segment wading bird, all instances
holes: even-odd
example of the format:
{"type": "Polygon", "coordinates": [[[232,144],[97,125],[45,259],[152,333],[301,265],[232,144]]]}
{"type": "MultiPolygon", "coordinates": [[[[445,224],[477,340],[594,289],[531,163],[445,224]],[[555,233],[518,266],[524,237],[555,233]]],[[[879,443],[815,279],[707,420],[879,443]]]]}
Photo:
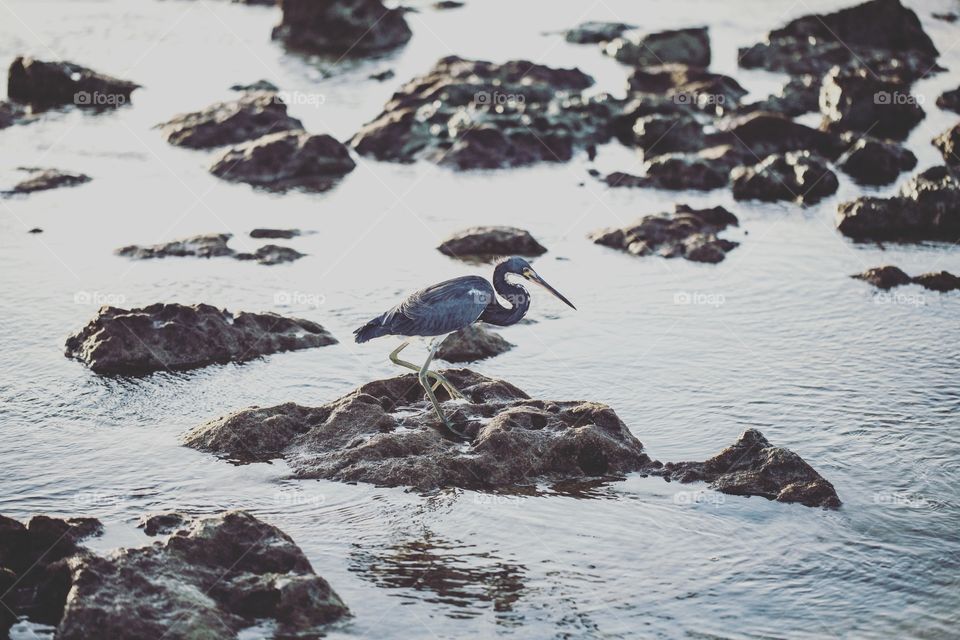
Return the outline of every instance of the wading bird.
{"type": "Polygon", "coordinates": [[[463,395],[442,375],[429,369],[437,349],[445,336],[479,321],[505,327],[519,322],[528,311],[530,304],[529,294],[525,288],[508,280],[508,276],[516,275],[542,286],[574,310],[574,305],[539,276],[527,261],[515,255],[500,262],[494,268],[493,284],[479,276],[465,276],[448,280],[414,292],[398,305],[354,331],[357,343],[388,335],[429,338],[429,354],[422,367],[399,359],[400,352],[410,343],[410,339],[403,341],[388,357],[393,363],[417,371],[419,380],[442,422],[451,432],[464,437],[444,414],[434,392],[441,384],[452,398],[464,399],[463,395]],[[512,306],[507,307],[499,304],[497,293],[512,306]]]}

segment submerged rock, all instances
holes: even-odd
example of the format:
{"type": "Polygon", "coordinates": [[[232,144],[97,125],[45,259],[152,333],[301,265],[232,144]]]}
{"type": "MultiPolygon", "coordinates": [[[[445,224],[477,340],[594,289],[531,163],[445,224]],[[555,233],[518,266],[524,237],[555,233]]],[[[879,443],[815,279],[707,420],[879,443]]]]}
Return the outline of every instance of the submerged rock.
{"type": "Polygon", "coordinates": [[[831,131],[854,131],[885,138],[904,139],[909,133],[925,116],[922,108],[903,83],[877,78],[873,72],[866,69],[848,70],[836,67],[824,77],[821,87],[820,106],[824,116],[824,128],[831,131]]]}
{"type": "Polygon", "coordinates": [[[839,185],[837,177],[825,162],[806,151],[771,155],[754,166],[735,168],[731,174],[734,198],[738,200],[752,199],[770,202],[779,200],[794,201],[800,203],[814,203],[836,192],[839,185]]]}
{"type": "Polygon", "coordinates": [[[301,231],[298,229],[280,229],[258,228],[252,230],[249,234],[251,238],[266,239],[290,239],[301,235],[301,231]]]}
{"type": "Polygon", "coordinates": [[[643,67],[674,63],[706,68],[710,66],[711,54],[709,35],[706,27],[664,31],[648,34],[628,33],[609,42],[604,45],[604,52],[620,62],[637,67],[643,67]]]}
{"type": "Polygon", "coordinates": [[[140,86],[130,81],[118,79],[70,62],[47,62],[28,57],[16,57],[9,68],[7,95],[10,100],[30,105],[39,109],[70,105],[85,109],[102,110],[117,108],[129,102],[132,92],[140,86]]]}
{"type": "Polygon", "coordinates": [[[277,94],[270,92],[250,92],[233,101],[216,103],[200,111],[177,115],[169,121],[158,125],[164,138],[171,144],[197,149],[211,148],[240,143],[281,131],[302,130],[302,125],[300,121],[287,115],[287,106],[277,94]]]}
{"type": "Polygon", "coordinates": [[[933,139],[932,144],[940,151],[945,163],[952,168],[956,168],[960,167],[960,123],[952,127],[933,139]]]}
{"type": "Polygon", "coordinates": [[[912,282],[920,285],[928,289],[942,292],[946,292],[960,289],[960,277],[945,271],[932,272],[919,275],[912,278],[912,282]]]}
{"type": "Polygon", "coordinates": [[[566,31],[564,34],[566,41],[577,44],[595,44],[612,40],[620,36],[626,31],[637,28],[636,26],[618,22],[608,22],[588,21],[566,31]]]}
{"type": "Polygon", "coordinates": [[[855,138],[851,136],[844,139],[853,142],[853,146],[838,159],[837,166],[845,173],[851,176],[857,183],[865,185],[884,185],[895,181],[900,173],[916,168],[917,158],[911,151],[896,143],[860,136],[855,138]]]}
{"type": "Polygon", "coordinates": [[[511,350],[514,346],[498,334],[488,330],[479,324],[472,324],[448,335],[440,345],[436,353],[436,358],[453,363],[459,363],[472,362],[493,357],[511,350]]]}
{"type": "Polygon", "coordinates": [[[219,234],[204,234],[154,245],[130,245],[119,249],[115,252],[121,256],[139,259],[149,259],[171,257],[196,257],[207,258],[225,256],[233,256],[235,252],[227,244],[233,235],[228,233],[219,234]]]}
{"type": "Polygon", "coordinates": [[[24,194],[64,187],[71,187],[89,182],[93,179],[85,174],[77,173],[72,173],[50,168],[21,167],[20,170],[30,173],[28,178],[15,185],[8,193],[15,194],[24,194]]]}
{"type": "Polygon", "coordinates": [[[928,289],[943,292],[947,292],[960,289],[960,277],[945,271],[926,273],[915,277],[911,277],[897,267],[888,265],[869,269],[861,274],[856,274],[850,277],[863,280],[879,288],[886,290],[898,286],[909,284],[918,284],[928,289]]]}
{"type": "Polygon", "coordinates": [[[534,239],[528,231],[514,227],[504,226],[483,226],[467,228],[450,236],[436,248],[442,253],[455,258],[482,259],[486,260],[507,255],[517,255],[535,257],[546,253],[547,249],[534,239]]]}
{"type": "Polygon", "coordinates": [[[355,164],[346,147],[329,135],[317,135],[295,130],[266,135],[226,150],[210,167],[210,172],[223,179],[247,183],[255,186],[280,190],[295,188],[307,190],[322,191],[328,189],[343,176],[355,168],[355,164]]]}
{"type": "Polygon", "coordinates": [[[306,255],[292,248],[273,244],[269,244],[261,247],[252,253],[245,253],[237,254],[236,257],[241,260],[254,260],[261,264],[268,265],[273,265],[296,261],[306,255]]]}
{"type": "Polygon", "coordinates": [[[142,374],[160,370],[178,370],[200,367],[215,363],[239,362],[278,352],[330,345],[337,342],[321,325],[308,320],[289,318],[271,313],[233,313],[205,304],[189,305],[157,303],[146,307],[128,310],[106,306],[81,330],[67,339],[65,355],[81,360],[95,372],[102,374],[142,374]]]}
{"type": "Polygon", "coordinates": [[[290,47],[314,52],[341,55],[363,55],[397,47],[406,43],[413,36],[404,17],[404,10],[400,8],[387,9],[380,0],[282,0],[282,21],[273,31],[273,38],[281,40],[290,47]]]}
{"type": "Polygon", "coordinates": [[[726,253],[739,245],[735,242],[718,238],[716,234],[729,226],[738,226],[737,217],[722,207],[697,210],[685,205],[676,205],[674,214],[646,215],[636,224],[622,228],[601,229],[590,234],[589,238],[595,243],[625,251],[635,256],[657,255],[668,258],[683,257],[692,261],[716,263],[724,259],[726,253]]]}

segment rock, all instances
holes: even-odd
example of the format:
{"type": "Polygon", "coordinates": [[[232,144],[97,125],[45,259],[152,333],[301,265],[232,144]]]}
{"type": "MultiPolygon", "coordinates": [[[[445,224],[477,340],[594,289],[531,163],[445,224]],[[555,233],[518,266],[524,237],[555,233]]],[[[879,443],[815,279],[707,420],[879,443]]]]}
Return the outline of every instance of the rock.
{"type": "Polygon", "coordinates": [[[404,44],[410,39],[412,33],[407,24],[401,8],[387,9],[380,0],[283,0],[281,6],[283,14],[281,24],[273,29],[273,38],[280,40],[292,48],[337,55],[363,55],[394,48],[404,44]]]}
{"type": "Polygon", "coordinates": [[[0,130],[22,122],[28,118],[27,110],[21,105],[14,103],[0,100],[0,130]]]}
{"type": "Polygon", "coordinates": [[[799,456],[790,450],[772,446],[757,429],[747,429],[735,443],[717,455],[703,462],[665,463],[662,472],[665,477],[685,483],[697,481],[709,482],[711,488],[724,493],[736,495],[757,495],[782,502],[798,502],[810,507],[838,508],[841,503],[832,484],[826,480],[799,456]]]}
{"type": "Polygon", "coordinates": [[[960,19],[960,14],[950,11],[951,12],[935,13],[930,14],[936,19],[941,20],[949,23],[953,23],[960,19]]]}
{"type": "Polygon", "coordinates": [[[857,183],[865,185],[884,185],[894,182],[901,172],[915,169],[918,160],[912,152],[896,143],[861,136],[857,137],[849,136],[844,139],[853,142],[853,146],[838,159],[837,166],[844,172],[851,176],[857,183]]]}
{"type": "Polygon", "coordinates": [[[737,107],[737,113],[749,113],[761,111],[777,113],[790,118],[796,117],[811,112],[819,111],[819,99],[821,87],[821,77],[816,75],[804,74],[791,77],[778,92],[769,96],[764,100],[737,107]]]}
{"type": "Polygon", "coordinates": [[[372,80],[381,81],[385,81],[390,79],[395,76],[395,72],[391,69],[386,69],[384,71],[372,74],[367,77],[372,80]]]}
{"type": "Polygon", "coordinates": [[[65,172],[57,169],[48,169],[32,167],[22,167],[18,169],[29,173],[30,177],[18,183],[7,193],[16,194],[24,194],[64,187],[71,187],[89,182],[93,179],[85,174],[65,172]]]}
{"type": "Polygon", "coordinates": [[[253,230],[249,234],[251,238],[266,239],[290,239],[301,235],[301,231],[298,229],[280,229],[258,228],[253,230]]]}
{"type": "Polygon", "coordinates": [[[595,44],[610,41],[620,36],[626,31],[637,28],[636,26],[618,22],[608,22],[588,21],[568,30],[564,33],[566,41],[577,44],[595,44]]]}
{"type": "Polygon", "coordinates": [[[27,232],[31,234],[36,234],[43,233],[43,229],[36,227],[31,229],[27,232]]]}
{"type": "Polygon", "coordinates": [[[947,292],[960,289],[960,277],[944,271],[936,272],[922,274],[912,278],[912,282],[920,285],[928,289],[943,292],[947,292]]]}
{"type": "Polygon", "coordinates": [[[736,80],[728,76],[710,72],[703,68],[674,63],[635,69],[628,79],[628,88],[634,92],[661,94],[682,105],[688,105],[698,110],[718,115],[728,110],[735,109],[747,92],[736,80]]]}
{"type": "Polygon", "coordinates": [[[902,188],[899,194],[891,198],[863,197],[838,205],[837,227],[844,235],[859,240],[883,240],[906,241],[939,240],[953,242],[960,240],[960,184],[945,166],[931,168],[910,179],[902,188]]]}
{"type": "Polygon", "coordinates": [[[662,114],[656,113],[637,118],[633,126],[634,142],[636,146],[643,150],[645,157],[674,152],[696,151],[702,148],[703,126],[692,116],[684,114],[662,114]]]}
{"type": "Polygon", "coordinates": [[[16,57],[9,68],[7,95],[9,99],[40,109],[69,105],[85,109],[102,110],[116,108],[129,103],[132,92],[140,86],[132,82],[111,77],[70,62],[47,62],[28,57],[16,57]]]}
{"type": "Polygon", "coordinates": [[[242,182],[261,187],[279,190],[295,188],[316,191],[327,190],[343,176],[355,168],[355,164],[346,147],[329,135],[315,135],[300,131],[287,131],[267,135],[226,150],[210,167],[211,173],[227,180],[242,182]]]}
{"type": "Polygon", "coordinates": [[[273,353],[335,344],[336,340],[320,325],[311,321],[280,316],[272,313],[234,313],[205,304],[189,305],[157,303],[146,307],[129,310],[106,306],[81,330],[67,339],[65,355],[81,360],[95,372],[102,374],[142,374],[160,370],[179,370],[200,367],[215,363],[238,362],[273,353]]]}
{"type": "Polygon", "coordinates": [[[723,120],[717,124],[719,131],[707,137],[704,146],[709,147],[722,145],[738,148],[745,152],[751,163],[759,161],[769,155],[794,151],[810,151],[831,160],[836,159],[847,147],[839,135],[815,129],[795,122],[781,114],[766,112],[756,112],[723,120]]]}
{"type": "Polygon", "coordinates": [[[832,131],[855,131],[884,138],[905,139],[909,133],[925,116],[923,109],[902,83],[879,79],[869,70],[845,70],[835,66],[824,78],[821,86],[820,105],[824,118],[823,128],[832,131]]]}
{"type": "MultiPolygon", "coordinates": [[[[608,105],[611,109],[610,127],[611,133],[626,145],[636,144],[636,133],[635,128],[638,120],[653,115],[663,116],[667,122],[671,119],[687,121],[691,118],[699,122],[698,115],[691,105],[686,103],[681,103],[663,94],[645,93],[630,93],[625,100],[608,100],[608,105]]],[[[702,140],[695,148],[701,148],[703,144],[702,140]]],[[[702,138],[702,129],[697,136],[702,138]]]]}
{"type": "Polygon", "coordinates": [[[533,257],[546,253],[547,249],[534,239],[528,231],[514,227],[504,226],[484,226],[465,229],[450,236],[436,248],[442,253],[455,258],[482,259],[489,259],[507,255],[517,255],[533,257]]]}
{"type": "Polygon", "coordinates": [[[957,124],[933,139],[932,143],[941,153],[947,165],[955,169],[960,167],[960,124],[957,124]]]}
{"type": "Polygon", "coordinates": [[[644,35],[637,33],[627,33],[606,43],[603,48],[604,52],[621,62],[636,67],[645,67],[673,63],[677,63],[704,68],[710,67],[711,51],[708,31],[707,27],[665,31],[644,35]]]}
{"type": "Polygon", "coordinates": [[[731,174],[734,198],[738,200],[752,199],[770,202],[781,200],[794,201],[800,203],[814,203],[836,192],[839,185],[838,179],[825,163],[807,151],[770,155],[761,162],[752,166],[735,168],[731,174]]]}
{"type": "Polygon", "coordinates": [[[235,84],[230,87],[230,90],[241,92],[278,92],[279,88],[268,80],[262,79],[261,80],[248,84],[235,84]]]}
{"type": "MultiPolygon", "coordinates": [[[[936,104],[939,108],[955,112],[960,114],[960,86],[956,89],[946,91],[937,98],[936,104]]],[[[0,124],[0,128],[2,128],[2,124],[0,124]]]]}
{"type": "Polygon", "coordinates": [[[216,103],[201,111],[178,115],[169,121],[158,125],[164,138],[171,144],[197,149],[211,148],[249,141],[271,133],[303,129],[300,121],[287,115],[287,106],[277,94],[269,92],[250,92],[233,101],[216,103]]]}
{"type": "Polygon", "coordinates": [[[121,248],[116,251],[117,255],[138,259],[149,259],[171,257],[196,257],[207,258],[225,256],[233,256],[235,252],[227,244],[233,234],[227,233],[219,234],[206,234],[195,236],[160,244],[143,246],[137,245],[132,245],[121,248]]]}
{"type": "Polygon", "coordinates": [[[663,154],[644,163],[645,175],[642,186],[671,190],[692,190],[707,191],[725,186],[729,181],[729,171],[717,166],[713,161],[699,154],[663,154]]]}
{"type": "Polygon", "coordinates": [[[459,8],[465,6],[465,2],[460,2],[456,0],[440,0],[433,3],[432,7],[439,10],[443,10],[459,8]]]}
{"type": "Polygon", "coordinates": [[[276,623],[276,637],[320,637],[324,626],[349,614],[348,609],[327,582],[315,573],[300,548],[282,531],[242,511],[232,511],[198,521],[167,539],[142,548],[120,550],[105,557],[91,556],[68,560],[70,588],[56,636],[60,640],[77,640],[95,637],[119,639],[160,638],[175,629],[176,638],[228,638],[264,619],[276,623]]]}
{"type": "Polygon", "coordinates": [[[740,66],[786,72],[793,75],[804,74],[822,75],[835,65],[851,68],[867,68],[881,75],[895,73],[905,80],[916,79],[936,70],[936,59],[939,53],[925,32],[916,14],[896,0],[872,0],[861,4],[825,15],[812,14],[795,19],[783,27],[770,32],[763,42],[740,49],[738,58],[740,66]]]}
{"type": "Polygon", "coordinates": [[[863,280],[879,288],[886,290],[900,285],[909,284],[912,280],[908,275],[896,266],[888,265],[869,269],[862,273],[853,275],[850,277],[863,280]]]}
{"type": "Polygon", "coordinates": [[[437,350],[436,357],[447,362],[456,363],[472,362],[492,357],[508,351],[514,346],[498,334],[490,331],[479,325],[473,324],[463,328],[447,336],[437,350]]]}
{"type": "Polygon", "coordinates": [[[151,514],[145,515],[140,518],[136,527],[143,529],[145,534],[149,536],[168,535],[176,531],[184,528],[191,520],[182,514],[174,512],[169,513],[151,514]]]}
{"type": "Polygon", "coordinates": [[[237,254],[237,258],[243,260],[256,260],[258,263],[266,265],[274,265],[283,263],[296,261],[305,255],[292,248],[271,244],[260,247],[252,254],[245,253],[241,254],[237,254]]]}
{"type": "Polygon", "coordinates": [[[716,234],[729,226],[738,226],[737,217],[722,207],[696,210],[686,205],[676,205],[675,212],[670,214],[647,215],[635,224],[624,228],[601,229],[587,236],[595,243],[625,251],[635,256],[658,255],[668,258],[681,257],[694,261],[716,263],[723,260],[726,253],[736,247],[738,243],[718,238],[716,234]]]}
{"type": "Polygon", "coordinates": [[[403,85],[376,119],[366,125],[349,141],[358,153],[382,160],[409,162],[424,159],[457,169],[499,168],[570,160],[575,149],[588,147],[611,138],[610,123],[618,106],[606,97],[583,98],[580,93],[594,81],[577,69],[555,69],[525,61],[512,61],[501,64],[465,60],[452,56],[440,60],[430,72],[403,85]]]}

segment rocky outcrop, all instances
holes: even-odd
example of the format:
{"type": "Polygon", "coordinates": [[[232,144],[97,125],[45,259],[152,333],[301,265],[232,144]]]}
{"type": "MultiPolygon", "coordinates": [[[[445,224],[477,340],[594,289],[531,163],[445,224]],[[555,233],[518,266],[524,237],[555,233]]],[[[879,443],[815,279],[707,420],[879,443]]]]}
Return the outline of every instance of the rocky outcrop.
{"type": "Polygon", "coordinates": [[[254,260],[261,264],[270,265],[293,261],[305,255],[291,248],[270,244],[262,246],[252,253],[239,253],[227,245],[233,234],[223,233],[221,234],[205,234],[154,245],[132,245],[121,248],[116,251],[118,255],[135,259],[149,259],[173,257],[196,257],[200,258],[231,257],[240,260],[254,260]]]}
{"type": "Polygon", "coordinates": [[[824,115],[823,128],[832,131],[853,131],[885,138],[904,140],[909,133],[926,115],[922,108],[904,83],[877,78],[872,71],[865,69],[852,70],[836,67],[824,77],[821,87],[820,102],[821,111],[824,115]]]}
{"type": "Polygon", "coordinates": [[[273,38],[283,41],[289,47],[313,52],[340,55],[364,55],[397,47],[406,43],[412,35],[404,17],[404,8],[386,8],[380,0],[282,0],[282,21],[273,31],[273,38]]]}
{"type": "Polygon", "coordinates": [[[477,324],[472,324],[448,335],[440,345],[436,353],[438,359],[453,363],[461,363],[472,362],[493,357],[511,350],[515,346],[499,335],[477,324]]]}
{"type": "Polygon", "coordinates": [[[171,144],[196,149],[206,149],[245,142],[265,135],[283,131],[302,130],[302,125],[300,121],[287,115],[287,106],[275,92],[250,92],[233,101],[216,103],[200,111],[177,115],[169,121],[158,125],[164,138],[171,144]]]}
{"type": "Polygon", "coordinates": [[[894,287],[910,284],[917,284],[931,290],[945,292],[960,289],[960,277],[945,271],[927,273],[914,277],[908,275],[896,266],[888,265],[869,269],[863,273],[851,275],[852,278],[863,280],[881,289],[888,290],[894,287]]]}
{"type": "Polygon", "coordinates": [[[627,33],[606,43],[603,48],[604,52],[621,62],[636,67],[646,67],[672,63],[676,63],[703,68],[710,67],[711,51],[708,29],[703,27],[665,31],[647,34],[627,33]]]}
{"type": "Polygon", "coordinates": [[[517,255],[535,257],[546,253],[547,249],[534,239],[528,231],[514,227],[504,226],[483,226],[469,228],[453,234],[444,240],[437,248],[443,254],[457,258],[488,260],[507,255],[517,255]]]}
{"type": "Polygon", "coordinates": [[[22,167],[18,169],[27,172],[29,177],[18,183],[7,193],[12,194],[25,194],[64,187],[76,186],[92,181],[91,177],[81,173],[73,173],[50,168],[22,167]]]}
{"type": "Polygon", "coordinates": [[[739,225],[736,216],[722,207],[697,210],[685,205],[676,205],[675,213],[669,214],[647,215],[635,224],[628,227],[597,230],[588,237],[595,243],[621,250],[637,256],[657,255],[668,258],[682,257],[692,261],[715,263],[722,261],[727,253],[739,244],[716,236],[726,227],[739,225]]]}
{"type": "Polygon", "coordinates": [[[619,22],[606,22],[588,21],[566,31],[564,34],[566,41],[577,44],[596,44],[613,40],[621,35],[626,31],[636,28],[636,26],[619,22]]]}
{"type": "Polygon", "coordinates": [[[336,340],[320,325],[311,321],[280,316],[272,313],[232,313],[206,304],[188,305],[158,303],[146,307],[127,310],[114,307],[103,307],[85,327],[67,339],[65,355],[78,359],[99,374],[142,374],[160,370],[190,369],[216,363],[245,361],[273,353],[335,344],[336,340]]]}
{"type": "Polygon", "coordinates": [[[757,165],[735,168],[731,174],[734,198],[738,200],[758,200],[770,202],[780,200],[793,201],[799,203],[814,203],[836,192],[839,185],[837,177],[825,162],[806,151],[770,155],[757,165]]]}
{"type": "Polygon", "coordinates": [[[356,166],[346,147],[331,136],[310,134],[303,131],[287,131],[267,135],[226,150],[210,167],[210,172],[223,179],[251,184],[258,187],[277,190],[300,189],[311,191],[325,191],[356,166]]]}
{"type": "Polygon", "coordinates": [[[116,108],[129,103],[132,92],[140,86],[132,82],[111,77],[70,62],[47,62],[28,57],[16,57],[9,68],[7,91],[8,98],[12,101],[30,105],[36,109],[42,109],[70,105],[85,109],[104,110],[116,108]]]}
{"type": "Polygon", "coordinates": [[[354,135],[350,142],[358,153],[382,160],[409,162],[424,159],[457,169],[490,169],[569,160],[575,151],[610,139],[610,121],[620,107],[605,97],[585,98],[580,93],[592,84],[592,79],[577,69],[556,69],[520,60],[500,64],[466,60],[452,56],[440,60],[430,72],[408,82],[398,90],[379,116],[354,135]]]}
{"type": "Polygon", "coordinates": [[[905,241],[940,240],[953,242],[960,239],[960,184],[945,166],[930,168],[906,182],[898,195],[889,198],[863,197],[839,205],[837,217],[837,227],[846,236],[861,240],[882,240],[905,241]]]}
{"type": "Polygon", "coordinates": [[[845,173],[849,175],[858,183],[864,185],[884,185],[895,181],[901,172],[915,169],[918,160],[912,152],[896,143],[862,136],[855,137],[848,134],[844,140],[852,142],[852,146],[838,159],[837,166],[845,173]]]}
{"type": "Polygon", "coordinates": [[[932,143],[941,153],[946,164],[952,168],[960,168],[960,123],[952,127],[933,139],[932,143]]]}

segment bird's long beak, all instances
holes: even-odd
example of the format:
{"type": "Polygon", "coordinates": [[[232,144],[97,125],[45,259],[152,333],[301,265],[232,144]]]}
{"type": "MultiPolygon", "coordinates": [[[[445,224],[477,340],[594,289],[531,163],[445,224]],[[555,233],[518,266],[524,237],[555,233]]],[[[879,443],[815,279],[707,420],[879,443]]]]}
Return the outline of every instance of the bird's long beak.
{"type": "Polygon", "coordinates": [[[576,311],[576,308],[567,298],[560,293],[535,272],[531,269],[526,275],[527,279],[540,285],[570,307],[576,311]]]}

